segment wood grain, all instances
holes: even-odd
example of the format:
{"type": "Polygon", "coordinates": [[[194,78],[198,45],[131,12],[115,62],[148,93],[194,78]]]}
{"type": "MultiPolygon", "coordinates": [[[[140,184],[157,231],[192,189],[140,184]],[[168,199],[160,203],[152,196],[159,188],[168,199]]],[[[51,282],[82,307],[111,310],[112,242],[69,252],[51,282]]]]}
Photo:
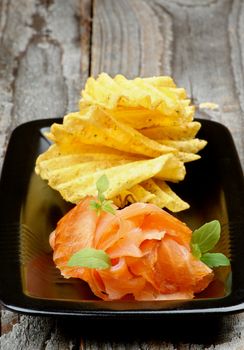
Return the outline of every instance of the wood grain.
{"type": "Polygon", "coordinates": [[[116,1],[106,0],[94,0],[92,48],[91,74],[95,76],[103,71],[113,75],[120,73],[130,78],[138,76],[147,76],[158,75],[163,72],[165,74],[170,74],[170,50],[172,35],[172,24],[170,19],[166,12],[161,11],[160,16],[156,16],[151,5],[154,2],[146,2],[139,0],[135,0],[131,1],[127,0],[116,1]],[[161,30],[165,33],[164,37],[161,33],[161,30]],[[150,25],[147,24],[150,18],[150,25]]]}
{"type": "MultiPolygon", "coordinates": [[[[217,110],[197,110],[198,117],[219,121],[231,130],[243,167],[244,160],[244,2],[240,0],[71,0],[0,0],[0,157],[3,158],[10,134],[14,127],[28,120],[58,116],[62,117],[67,112],[76,109],[81,87],[90,74],[96,76],[103,71],[113,75],[121,73],[129,77],[168,74],[173,76],[179,85],[186,88],[190,97],[197,106],[203,102],[214,102],[220,106],[217,110]]],[[[159,330],[153,334],[141,331],[133,336],[126,336],[123,329],[111,332],[105,329],[103,334],[85,330],[84,325],[68,320],[63,321],[55,318],[33,317],[15,314],[3,309],[1,316],[1,327],[2,333],[0,347],[5,350],[36,349],[140,349],[147,350],[166,349],[170,350],[223,349],[244,350],[244,314],[226,317],[221,321],[195,325],[161,324],[159,330]]]]}
{"type": "MultiPolygon", "coordinates": [[[[82,85],[87,78],[89,70],[89,52],[87,43],[90,39],[85,39],[89,34],[89,25],[82,23],[83,33],[83,40],[81,40],[81,6],[79,0],[65,1],[30,1],[21,0],[17,2],[1,0],[1,42],[0,65],[0,93],[1,97],[0,112],[0,128],[4,136],[1,139],[1,149],[4,150],[10,133],[18,124],[29,120],[63,116],[66,112],[77,109],[77,103],[82,85]]],[[[88,16],[90,1],[83,1],[83,16],[88,16]]]]}

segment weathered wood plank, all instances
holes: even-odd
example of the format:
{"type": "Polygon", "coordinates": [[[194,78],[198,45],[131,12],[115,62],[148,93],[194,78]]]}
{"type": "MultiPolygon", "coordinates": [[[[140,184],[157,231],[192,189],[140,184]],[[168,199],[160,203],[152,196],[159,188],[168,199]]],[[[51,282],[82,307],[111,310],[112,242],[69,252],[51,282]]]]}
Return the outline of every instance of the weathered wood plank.
{"type": "MultiPolygon", "coordinates": [[[[28,120],[62,116],[68,111],[77,109],[77,104],[82,84],[87,78],[89,70],[88,64],[89,60],[89,23],[81,27],[81,9],[79,0],[65,1],[53,1],[49,2],[29,0],[27,2],[23,0],[16,2],[2,0],[1,22],[0,87],[1,104],[0,109],[0,127],[2,134],[7,136],[1,137],[1,149],[5,149],[6,144],[10,131],[17,125],[28,120]],[[81,32],[83,35],[81,41],[81,32]]],[[[90,0],[82,2],[84,16],[88,16],[90,0]]]]}
{"type": "Polygon", "coordinates": [[[170,74],[170,58],[172,50],[170,49],[172,36],[172,24],[171,20],[166,12],[161,10],[160,15],[156,15],[152,7],[153,1],[147,1],[135,0],[131,1],[127,0],[116,1],[110,0],[94,0],[93,24],[91,74],[95,76],[103,71],[113,75],[120,73],[128,77],[159,75],[161,73],[170,74]],[[160,32],[163,31],[164,35],[160,32]]]}
{"type": "Polygon", "coordinates": [[[11,350],[20,349],[20,350],[29,349],[43,349],[46,341],[49,337],[52,331],[54,323],[54,320],[46,318],[34,317],[20,316],[20,320],[19,323],[15,324],[10,332],[5,334],[1,336],[1,349],[11,350]]]}
{"type": "MultiPolygon", "coordinates": [[[[73,0],[69,1],[61,0],[37,0],[21,0],[17,2],[10,0],[0,0],[0,136],[0,158],[3,158],[10,134],[14,127],[29,120],[53,117],[62,117],[67,111],[76,110],[81,87],[89,74],[90,30],[91,25],[90,18],[91,0],[73,0]]],[[[75,341],[73,336],[65,338],[59,328],[55,319],[19,316],[9,311],[2,310],[1,319],[1,349],[68,349],[73,347],[75,341]]]]}

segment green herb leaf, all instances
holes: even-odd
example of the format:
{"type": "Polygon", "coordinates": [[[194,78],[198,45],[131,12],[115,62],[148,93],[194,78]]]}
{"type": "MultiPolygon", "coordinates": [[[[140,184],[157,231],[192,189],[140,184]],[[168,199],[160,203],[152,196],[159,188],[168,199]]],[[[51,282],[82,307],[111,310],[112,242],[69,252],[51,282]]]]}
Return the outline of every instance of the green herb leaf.
{"type": "Polygon", "coordinates": [[[116,212],[112,205],[113,202],[110,200],[106,200],[106,199],[103,193],[104,192],[108,189],[109,185],[109,182],[106,176],[107,175],[102,175],[98,180],[96,183],[96,185],[98,193],[98,200],[91,200],[90,204],[90,208],[96,211],[98,215],[102,211],[106,211],[110,213],[115,215],[116,212]]]}
{"type": "Polygon", "coordinates": [[[101,204],[98,202],[94,200],[91,200],[90,203],[90,208],[98,212],[100,212],[101,208],[101,204]]]}
{"type": "Polygon", "coordinates": [[[96,185],[97,189],[99,194],[101,194],[106,191],[109,187],[109,182],[107,177],[105,174],[103,175],[97,180],[96,185]]]}
{"type": "Polygon", "coordinates": [[[98,192],[98,198],[101,204],[103,201],[105,201],[105,197],[102,193],[98,192]]]}
{"type": "Polygon", "coordinates": [[[104,203],[102,205],[102,210],[105,211],[106,211],[114,215],[115,215],[116,211],[115,210],[112,206],[111,204],[113,203],[112,201],[108,200],[109,201],[104,201],[104,203]]]}
{"type": "Polygon", "coordinates": [[[92,248],[85,248],[81,250],[72,255],[67,264],[67,266],[72,267],[76,266],[92,268],[97,269],[106,269],[110,267],[111,265],[110,257],[103,250],[99,250],[92,248]]]}
{"type": "Polygon", "coordinates": [[[191,249],[193,256],[194,256],[198,259],[200,259],[202,255],[201,252],[201,251],[198,244],[191,243],[191,249]]]}
{"type": "Polygon", "coordinates": [[[215,246],[218,241],[220,237],[220,233],[221,229],[220,224],[218,220],[214,220],[210,222],[205,224],[198,229],[193,232],[192,236],[191,245],[196,244],[198,245],[201,252],[202,253],[204,253],[210,250],[215,246]]]}
{"type": "Polygon", "coordinates": [[[224,266],[228,266],[230,265],[230,261],[229,260],[224,254],[220,253],[204,253],[200,259],[200,260],[211,268],[215,267],[224,266]]]}

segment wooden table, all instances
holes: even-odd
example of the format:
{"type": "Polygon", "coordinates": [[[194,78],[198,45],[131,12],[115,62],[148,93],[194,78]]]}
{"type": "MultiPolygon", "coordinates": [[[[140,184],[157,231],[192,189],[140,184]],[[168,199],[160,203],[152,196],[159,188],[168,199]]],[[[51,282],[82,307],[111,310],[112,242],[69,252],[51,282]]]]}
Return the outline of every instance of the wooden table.
{"type": "MultiPolygon", "coordinates": [[[[244,1],[240,0],[66,0],[0,0],[0,136],[1,158],[3,158],[11,131],[18,125],[29,120],[62,116],[68,112],[76,110],[81,88],[89,75],[96,75],[103,71],[113,75],[120,72],[130,78],[137,76],[172,75],[179,85],[186,88],[196,107],[203,102],[214,102],[220,107],[215,110],[198,109],[197,116],[218,121],[227,126],[232,133],[243,165],[244,158],[244,1]]],[[[244,349],[244,314],[227,317],[213,327],[205,323],[188,327],[175,329],[174,325],[162,326],[162,331],[154,335],[150,333],[127,337],[121,328],[115,338],[108,330],[105,337],[97,336],[97,329],[86,333],[83,328],[64,320],[44,317],[31,317],[15,314],[2,308],[1,319],[1,350],[38,349],[206,349],[244,349]]]]}

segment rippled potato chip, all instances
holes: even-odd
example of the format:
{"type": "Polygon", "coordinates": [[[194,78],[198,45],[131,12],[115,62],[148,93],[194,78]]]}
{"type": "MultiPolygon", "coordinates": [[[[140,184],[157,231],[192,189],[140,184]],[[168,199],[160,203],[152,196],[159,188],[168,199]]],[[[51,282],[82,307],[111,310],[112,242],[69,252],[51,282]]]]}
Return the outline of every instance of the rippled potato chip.
{"type": "Polygon", "coordinates": [[[207,142],[205,140],[201,140],[196,138],[194,139],[181,141],[173,140],[159,140],[157,141],[163,145],[164,145],[175,148],[180,152],[191,153],[196,153],[198,152],[206,146],[207,142]]]}
{"type": "Polygon", "coordinates": [[[167,182],[151,179],[149,179],[141,184],[146,190],[154,194],[156,196],[149,201],[150,202],[162,208],[166,208],[172,211],[172,212],[176,212],[184,210],[189,208],[189,204],[185,202],[179,197],[175,194],[175,192],[165,183],[167,182]]]}
{"type": "Polygon", "coordinates": [[[119,207],[124,207],[130,203],[141,202],[145,203],[150,202],[155,198],[154,194],[148,191],[142,186],[138,184],[127,190],[122,191],[121,193],[112,199],[115,205],[119,207]]]}
{"type": "Polygon", "coordinates": [[[137,108],[139,107],[150,110],[154,110],[160,112],[162,115],[187,121],[191,121],[194,113],[194,107],[189,105],[189,100],[182,98],[182,89],[176,93],[175,88],[159,85],[155,85],[149,80],[138,78],[131,80],[126,79],[123,75],[118,75],[113,79],[103,72],[96,80],[92,77],[87,80],[85,88],[82,92],[82,98],[80,102],[80,109],[84,108],[88,105],[96,105],[106,109],[113,110],[120,107],[126,108],[137,108]]]}
{"type": "Polygon", "coordinates": [[[169,125],[165,125],[161,127],[160,126],[156,127],[147,127],[140,130],[140,131],[143,135],[155,140],[165,139],[172,140],[187,140],[192,139],[195,137],[201,126],[202,125],[198,122],[194,121],[195,122],[191,122],[183,124],[176,125],[172,125],[172,123],[169,125]]]}
{"type": "Polygon", "coordinates": [[[121,75],[112,78],[103,72],[97,79],[89,78],[82,93],[82,97],[80,101],[80,110],[65,116],[62,124],[53,123],[49,132],[44,135],[53,143],[48,150],[37,158],[35,170],[43,179],[47,180],[50,186],[60,192],[64,199],[73,203],[77,203],[87,195],[96,195],[96,181],[104,173],[108,178],[110,186],[104,196],[108,199],[112,199],[118,207],[122,207],[134,202],[152,203],[162,208],[166,208],[174,212],[186,209],[190,206],[176,195],[166,182],[178,182],[183,180],[186,174],[184,163],[194,161],[201,157],[197,154],[207,143],[195,137],[202,124],[194,120],[194,106],[191,106],[185,90],[176,86],[171,77],[156,77],[128,79],[121,75]]]}
{"type": "Polygon", "coordinates": [[[125,164],[89,173],[84,173],[84,175],[75,177],[71,180],[55,185],[54,183],[50,183],[51,187],[58,190],[67,201],[74,203],[78,203],[80,199],[87,195],[96,195],[97,190],[96,185],[97,180],[104,174],[107,176],[110,185],[108,190],[105,193],[106,198],[111,199],[121,193],[122,191],[127,190],[139,183],[154,176],[163,171],[163,169],[167,167],[168,162],[172,162],[174,157],[171,153],[157,158],[132,162],[125,164]]]}
{"type": "Polygon", "coordinates": [[[91,109],[89,118],[85,118],[77,113],[70,114],[65,117],[63,125],[58,124],[54,124],[51,129],[51,133],[55,136],[58,130],[63,129],[63,132],[67,132],[73,135],[74,140],[73,143],[81,142],[90,145],[105,146],[125,152],[136,154],[141,154],[150,157],[156,157],[169,152],[174,152],[175,148],[163,145],[146,137],[136,130],[129,126],[123,123],[118,121],[102,110],[96,107],[92,107],[91,109]]]}

